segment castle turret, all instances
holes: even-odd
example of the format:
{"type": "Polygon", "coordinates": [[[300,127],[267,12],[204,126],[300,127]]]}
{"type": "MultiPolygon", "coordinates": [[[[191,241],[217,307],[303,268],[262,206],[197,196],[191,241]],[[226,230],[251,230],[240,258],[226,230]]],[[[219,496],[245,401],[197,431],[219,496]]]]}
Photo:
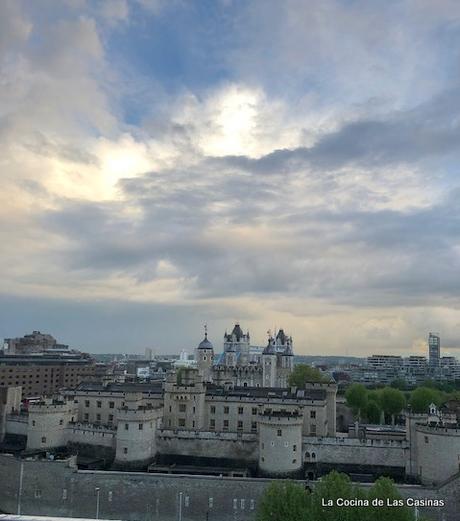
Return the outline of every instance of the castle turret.
{"type": "Polygon", "coordinates": [[[264,350],[262,354],[263,374],[263,387],[276,387],[277,365],[277,357],[275,347],[275,342],[273,338],[269,335],[268,343],[264,350]]]}
{"type": "Polygon", "coordinates": [[[148,406],[142,405],[142,392],[132,393],[127,393],[125,400],[126,405],[118,410],[117,417],[116,453],[114,465],[117,468],[145,468],[152,460],[156,453],[156,446],[155,437],[157,424],[162,416],[162,408],[154,408],[149,404],[148,406]]]}
{"type": "Polygon", "coordinates": [[[57,448],[66,446],[67,442],[66,431],[68,424],[75,421],[77,417],[78,410],[72,402],[67,402],[60,398],[45,399],[37,403],[31,404],[29,410],[27,441],[27,449],[29,450],[57,448]]]}
{"type": "Polygon", "coordinates": [[[205,382],[212,382],[212,369],[214,357],[214,349],[212,343],[208,339],[207,334],[207,330],[205,327],[205,336],[198,346],[195,350],[195,357],[197,364],[198,369],[200,374],[205,382]]]}
{"type": "Polygon", "coordinates": [[[206,387],[200,374],[198,369],[188,369],[183,369],[178,373],[171,372],[167,376],[165,384],[163,427],[167,429],[175,429],[200,430],[204,429],[205,409],[205,395],[206,387]]]}
{"type": "Polygon", "coordinates": [[[298,410],[290,411],[283,410],[277,411],[270,410],[263,411],[259,418],[259,470],[262,475],[273,476],[285,476],[300,477],[302,466],[302,429],[303,417],[298,410]]]}

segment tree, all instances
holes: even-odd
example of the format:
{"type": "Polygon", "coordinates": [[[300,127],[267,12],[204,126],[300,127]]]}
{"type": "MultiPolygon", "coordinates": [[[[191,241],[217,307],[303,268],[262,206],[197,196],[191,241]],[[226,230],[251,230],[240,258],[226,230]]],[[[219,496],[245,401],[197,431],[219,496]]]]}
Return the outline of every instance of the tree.
{"type": "Polygon", "coordinates": [[[300,484],[290,481],[280,481],[273,481],[265,490],[259,505],[257,515],[257,521],[304,521],[308,518],[308,514],[310,502],[310,493],[305,490],[300,484]]]}
{"type": "Polygon", "coordinates": [[[358,418],[360,422],[362,412],[364,411],[367,404],[367,391],[365,387],[361,384],[355,383],[350,386],[346,391],[345,396],[347,403],[352,409],[354,413],[358,418]]]}
{"type": "Polygon", "coordinates": [[[398,504],[397,502],[402,500],[402,497],[391,479],[384,477],[380,477],[374,484],[368,492],[368,498],[372,504],[373,499],[384,499],[384,506],[379,506],[371,507],[369,519],[375,519],[381,521],[411,521],[414,519],[414,515],[408,507],[404,506],[387,506],[387,500],[393,505],[398,504]]]}
{"type": "Polygon", "coordinates": [[[380,391],[380,399],[382,408],[385,413],[386,414],[391,416],[392,424],[396,423],[395,422],[395,415],[399,414],[404,408],[406,404],[406,401],[404,395],[400,390],[389,387],[386,387],[380,391]]]}
{"type": "Polygon", "coordinates": [[[330,378],[325,376],[317,369],[306,364],[297,364],[294,368],[293,372],[289,375],[289,385],[295,386],[300,388],[304,388],[306,383],[311,382],[329,382],[330,378]]]}
{"type": "Polygon", "coordinates": [[[403,378],[396,378],[390,383],[391,387],[401,390],[405,390],[407,387],[407,383],[405,379],[403,378]]]}
{"type": "Polygon", "coordinates": [[[327,521],[355,521],[357,512],[355,508],[339,506],[335,505],[337,498],[351,499],[356,497],[356,491],[349,477],[345,474],[333,471],[321,479],[312,492],[310,507],[310,515],[304,519],[327,521]],[[323,500],[326,502],[331,499],[334,503],[332,507],[323,506],[323,500]]]}
{"type": "Polygon", "coordinates": [[[368,422],[374,424],[378,424],[380,423],[381,415],[382,410],[377,402],[373,400],[369,400],[365,408],[365,415],[367,419],[368,422]]]}
{"type": "Polygon", "coordinates": [[[419,387],[412,392],[409,403],[411,408],[411,411],[415,413],[427,413],[431,403],[435,403],[436,405],[440,405],[442,398],[441,394],[436,389],[424,387],[419,387]]]}
{"type": "Polygon", "coordinates": [[[318,482],[311,493],[304,490],[300,484],[289,481],[274,481],[265,490],[259,503],[256,521],[403,521],[415,521],[414,513],[407,507],[398,503],[402,498],[392,480],[387,478],[379,478],[368,491],[353,484],[347,475],[333,471],[318,482]],[[339,506],[336,501],[340,499],[362,500],[362,504],[351,506],[339,506]],[[383,506],[375,506],[371,504],[374,499],[383,500],[383,506]],[[332,506],[327,506],[328,500],[332,500],[332,506]],[[398,506],[387,506],[387,500],[390,504],[398,506]]]}

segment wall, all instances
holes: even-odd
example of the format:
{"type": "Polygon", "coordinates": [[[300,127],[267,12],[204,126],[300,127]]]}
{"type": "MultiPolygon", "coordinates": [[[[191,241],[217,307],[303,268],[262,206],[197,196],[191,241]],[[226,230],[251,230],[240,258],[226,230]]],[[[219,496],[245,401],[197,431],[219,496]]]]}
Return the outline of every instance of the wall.
{"type": "Polygon", "coordinates": [[[20,408],[22,394],[22,390],[21,386],[10,386],[8,387],[0,387],[0,443],[2,443],[7,429],[7,419],[8,415],[14,412],[18,412],[20,408]]]}
{"type": "Polygon", "coordinates": [[[311,456],[304,461],[312,461],[311,454],[315,452],[315,459],[317,463],[322,463],[360,465],[369,465],[395,467],[404,467],[406,458],[408,453],[408,446],[407,442],[376,440],[361,440],[354,438],[317,438],[303,437],[303,446],[304,458],[307,451],[311,456]]]}
{"type": "Polygon", "coordinates": [[[229,458],[251,462],[257,461],[258,455],[258,448],[257,435],[253,434],[219,433],[210,432],[178,431],[163,429],[159,429],[157,436],[157,447],[160,454],[173,454],[181,456],[187,456],[217,458],[229,458]]]}
{"type": "Polygon", "coordinates": [[[8,415],[6,418],[6,433],[16,435],[23,436],[27,436],[28,428],[28,416],[22,415],[8,415]]]}
{"type": "MultiPolygon", "coordinates": [[[[129,521],[177,521],[179,510],[179,497],[182,492],[182,521],[253,521],[259,500],[270,480],[237,478],[223,478],[196,476],[179,476],[138,473],[90,471],[79,471],[69,466],[73,462],[63,461],[22,461],[23,469],[21,500],[21,514],[96,518],[96,488],[99,488],[100,506],[99,515],[100,519],[123,519],[129,521]]],[[[421,514],[429,513],[432,520],[458,521],[460,508],[460,480],[458,477],[438,489],[401,485],[399,489],[404,497],[446,499],[446,508],[420,510],[421,514]]],[[[17,513],[21,461],[0,453],[0,510],[11,513],[17,513]]]]}
{"type": "Polygon", "coordinates": [[[87,424],[74,423],[76,424],[70,424],[66,430],[66,438],[68,443],[82,445],[95,445],[101,447],[106,447],[115,449],[116,431],[99,426],[87,424]]]}
{"type": "Polygon", "coordinates": [[[460,471],[460,430],[430,427],[419,425],[416,428],[416,470],[420,479],[423,484],[437,484],[447,479],[460,471]]]}

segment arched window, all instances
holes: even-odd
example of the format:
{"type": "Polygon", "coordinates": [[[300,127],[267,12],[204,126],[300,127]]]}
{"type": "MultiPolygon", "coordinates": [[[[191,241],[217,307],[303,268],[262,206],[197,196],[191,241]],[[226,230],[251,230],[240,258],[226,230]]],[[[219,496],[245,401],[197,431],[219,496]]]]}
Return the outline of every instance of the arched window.
{"type": "Polygon", "coordinates": [[[316,459],[316,455],[313,451],[311,455],[312,459],[316,459]]]}
{"type": "Polygon", "coordinates": [[[305,454],[305,459],[310,459],[310,453],[307,451],[305,454]]]}

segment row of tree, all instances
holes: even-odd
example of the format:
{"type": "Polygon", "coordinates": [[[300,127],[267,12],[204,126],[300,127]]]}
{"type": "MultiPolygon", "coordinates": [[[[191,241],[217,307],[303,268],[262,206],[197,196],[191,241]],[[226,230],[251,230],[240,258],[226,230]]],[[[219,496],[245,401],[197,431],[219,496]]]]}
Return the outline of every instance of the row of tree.
{"type": "MultiPolygon", "coordinates": [[[[411,412],[420,413],[427,412],[429,405],[433,403],[438,406],[453,398],[460,400],[460,391],[455,389],[450,392],[445,391],[442,385],[428,380],[424,385],[413,390],[402,390],[404,382],[396,380],[390,386],[374,389],[367,389],[363,384],[355,383],[348,387],[345,394],[347,403],[352,409],[355,415],[360,421],[365,420],[371,423],[395,422],[395,418],[406,408],[410,408],[411,412]]],[[[289,385],[303,388],[307,382],[330,382],[331,378],[317,369],[306,364],[297,364],[290,376],[289,385]]]]}
{"type": "Polygon", "coordinates": [[[427,412],[430,404],[433,403],[439,407],[446,399],[446,395],[437,389],[428,387],[419,387],[409,392],[405,392],[393,387],[384,387],[380,389],[369,390],[361,384],[355,383],[348,388],[345,394],[347,403],[351,408],[356,416],[360,420],[365,419],[371,423],[380,423],[390,420],[394,424],[395,417],[402,412],[405,408],[409,408],[412,412],[419,413],[427,412]]]}
{"type": "Polygon", "coordinates": [[[296,482],[283,480],[275,481],[270,484],[265,491],[259,504],[257,516],[257,521],[399,521],[414,521],[418,515],[411,509],[406,506],[388,506],[398,504],[403,499],[391,479],[383,477],[378,479],[368,491],[353,484],[347,475],[334,471],[321,479],[317,485],[311,490],[296,482]],[[343,500],[357,500],[361,504],[368,500],[369,506],[342,506],[336,502],[339,498],[343,500]],[[375,505],[380,500],[380,506],[375,505]]]}

